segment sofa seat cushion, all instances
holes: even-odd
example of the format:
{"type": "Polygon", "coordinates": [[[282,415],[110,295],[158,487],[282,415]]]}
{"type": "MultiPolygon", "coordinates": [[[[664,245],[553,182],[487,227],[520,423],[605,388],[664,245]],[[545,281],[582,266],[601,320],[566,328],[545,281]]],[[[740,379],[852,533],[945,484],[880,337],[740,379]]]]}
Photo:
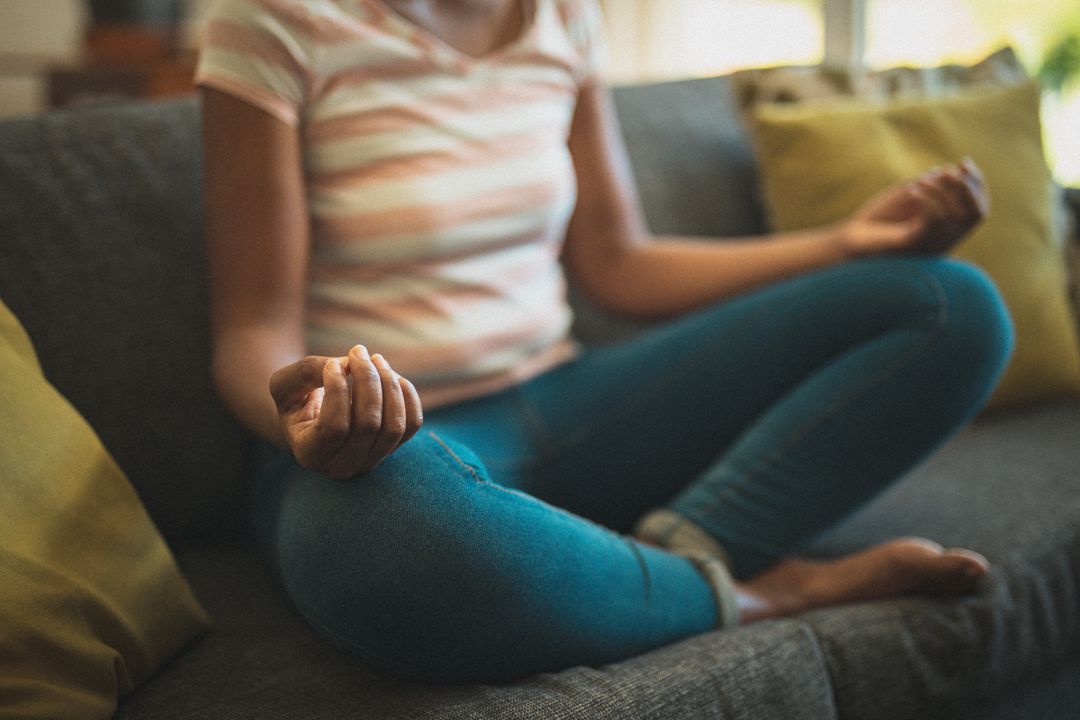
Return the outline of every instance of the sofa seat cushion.
{"type": "Polygon", "coordinates": [[[225,550],[189,550],[179,556],[182,568],[214,619],[216,629],[122,704],[116,720],[234,717],[317,720],[321,718],[407,719],[436,718],[507,720],[511,718],[677,720],[681,718],[723,717],[731,719],[773,717],[822,720],[835,717],[825,665],[815,638],[804,624],[788,620],[730,632],[705,634],[617,664],[598,668],[573,668],[560,673],[539,675],[514,685],[434,686],[403,682],[365,668],[312,632],[286,604],[264,567],[259,551],[249,544],[225,550]]]}
{"type": "Polygon", "coordinates": [[[1016,687],[1045,682],[1068,664],[1067,676],[1080,689],[1080,444],[1076,440],[1080,421],[1080,404],[1070,403],[1044,409],[982,419],[953,440],[936,456],[852,520],[816,544],[815,551],[832,556],[898,535],[921,534],[950,546],[966,546],[987,555],[994,569],[978,595],[944,603],[915,598],[814,612],[803,617],[819,637],[828,661],[841,717],[962,718],[981,706],[988,711],[1016,687]]]}
{"type": "Polygon", "coordinates": [[[694,717],[752,718],[913,717],[972,717],[1017,718],[1033,706],[1049,708],[1046,717],[1061,717],[1062,688],[1080,687],[1080,483],[1076,432],[1080,425],[1080,403],[985,419],[960,434],[935,457],[845,525],[815,544],[813,554],[831,556],[899,535],[923,534],[951,545],[966,545],[987,554],[995,571],[976,596],[946,602],[914,598],[817,611],[798,618],[703,635],[624,662],[597,669],[577,668],[506,686],[425,686],[399,682],[365,669],[311,632],[281,599],[253,546],[185,552],[179,559],[189,579],[216,621],[217,629],[122,704],[118,718],[274,717],[279,718],[671,718],[694,717]],[[1026,699],[1008,706],[1006,696],[1026,699]]]}

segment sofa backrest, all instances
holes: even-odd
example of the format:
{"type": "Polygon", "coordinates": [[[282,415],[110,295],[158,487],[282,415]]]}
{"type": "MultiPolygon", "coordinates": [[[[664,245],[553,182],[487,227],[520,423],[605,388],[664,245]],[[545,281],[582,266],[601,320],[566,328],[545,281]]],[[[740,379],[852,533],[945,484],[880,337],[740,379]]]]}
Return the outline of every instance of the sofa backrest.
{"type": "Polygon", "coordinates": [[[202,238],[201,169],[198,111],[193,100],[58,112],[0,124],[0,297],[21,320],[33,340],[46,376],[90,422],[133,483],[164,534],[173,542],[199,542],[237,531],[242,503],[245,436],[216,400],[209,377],[207,299],[202,238]]]}
{"type": "Polygon", "coordinates": [[[647,218],[654,233],[718,237],[762,234],[766,229],[764,213],[758,192],[755,159],[727,77],[715,77],[614,88],[613,97],[647,218]]]}
{"type": "MultiPolygon", "coordinates": [[[[0,123],[0,297],[24,323],[38,351],[46,376],[90,422],[131,480],[164,534],[173,544],[193,544],[243,532],[247,437],[215,398],[209,375],[208,307],[202,232],[201,163],[198,108],[195,99],[64,111],[0,123]]],[[[752,234],[762,231],[761,211],[754,191],[753,162],[724,80],[714,79],[616,89],[615,98],[648,217],[655,231],[706,234],[752,234]]],[[[578,333],[588,341],[610,341],[637,328],[601,314],[578,299],[578,333]]]]}

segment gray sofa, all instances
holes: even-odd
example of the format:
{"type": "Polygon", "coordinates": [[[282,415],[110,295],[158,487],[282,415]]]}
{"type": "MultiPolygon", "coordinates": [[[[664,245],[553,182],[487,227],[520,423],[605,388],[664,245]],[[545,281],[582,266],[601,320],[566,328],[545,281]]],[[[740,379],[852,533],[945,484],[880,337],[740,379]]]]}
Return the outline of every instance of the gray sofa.
{"type": "MultiPolygon", "coordinates": [[[[400,682],[363,667],[316,636],[292,611],[274,585],[246,531],[244,479],[249,440],[215,400],[208,374],[207,304],[201,229],[199,128],[196,103],[187,100],[66,112],[0,123],[0,296],[22,320],[35,343],[47,376],[87,418],[132,480],[216,625],[121,703],[116,718],[367,718],[785,718],[1077,718],[1080,714],[1080,402],[1074,400],[981,419],[871,506],[816,544],[815,553],[834,555],[896,535],[919,534],[978,549],[993,561],[994,572],[974,596],[954,600],[906,599],[836,608],[693,638],[610,666],[574,668],[502,686],[426,686],[400,682]]],[[[737,121],[725,79],[619,89],[616,99],[650,220],[657,231],[727,235],[763,232],[751,150],[737,121]]],[[[605,341],[637,329],[582,306],[577,331],[589,341],[605,341]]]]}

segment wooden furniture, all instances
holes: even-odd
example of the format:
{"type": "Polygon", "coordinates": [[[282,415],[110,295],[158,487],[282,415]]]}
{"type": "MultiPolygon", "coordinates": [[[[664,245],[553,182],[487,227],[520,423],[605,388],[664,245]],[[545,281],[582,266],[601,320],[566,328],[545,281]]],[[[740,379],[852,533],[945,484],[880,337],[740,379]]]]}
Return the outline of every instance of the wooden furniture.
{"type": "Polygon", "coordinates": [[[47,72],[47,87],[48,105],[53,108],[125,98],[157,98],[193,93],[196,52],[192,49],[179,47],[176,28],[117,23],[95,25],[88,32],[83,52],[75,59],[49,65],[47,72]]]}

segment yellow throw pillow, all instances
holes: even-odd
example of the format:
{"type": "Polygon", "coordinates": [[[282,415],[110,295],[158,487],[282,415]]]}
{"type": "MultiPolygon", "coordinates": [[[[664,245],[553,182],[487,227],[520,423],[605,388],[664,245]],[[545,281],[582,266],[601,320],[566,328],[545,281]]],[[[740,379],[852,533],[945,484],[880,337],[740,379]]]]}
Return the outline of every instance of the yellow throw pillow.
{"type": "Polygon", "coordinates": [[[28,336],[6,306],[0,303],[0,718],[40,720],[111,718],[118,699],[209,626],[207,617],[179,571],[169,551],[129,483],[88,424],[44,378],[28,336]]]}
{"type": "Polygon", "coordinates": [[[994,409],[1080,394],[1080,350],[1067,299],[1067,280],[1062,254],[1051,238],[1051,180],[1043,155],[1039,114],[1039,89],[1033,82],[1020,85],[966,92],[942,98],[883,101],[844,100],[787,106],[762,104],[753,111],[751,125],[758,154],[766,206],[773,228],[781,231],[824,225],[848,216],[875,192],[934,166],[972,157],[984,171],[993,204],[987,220],[953,253],[982,267],[995,281],[1013,315],[1017,341],[1014,357],[989,405],[994,409]]]}

